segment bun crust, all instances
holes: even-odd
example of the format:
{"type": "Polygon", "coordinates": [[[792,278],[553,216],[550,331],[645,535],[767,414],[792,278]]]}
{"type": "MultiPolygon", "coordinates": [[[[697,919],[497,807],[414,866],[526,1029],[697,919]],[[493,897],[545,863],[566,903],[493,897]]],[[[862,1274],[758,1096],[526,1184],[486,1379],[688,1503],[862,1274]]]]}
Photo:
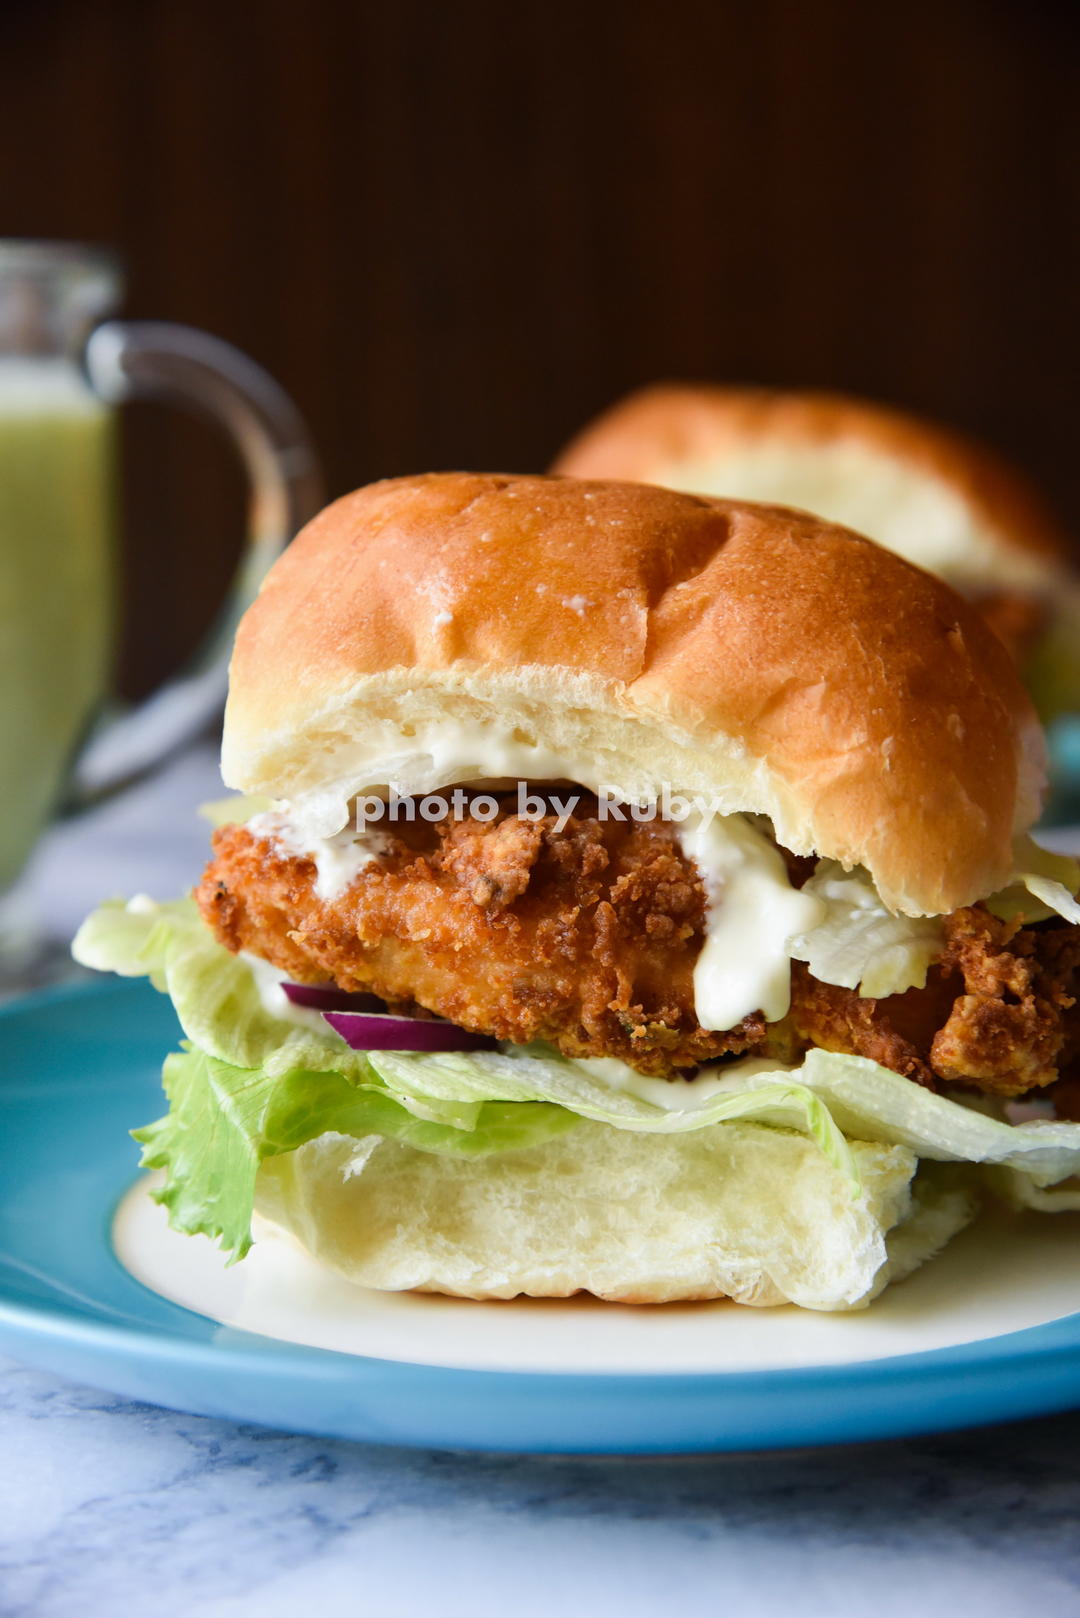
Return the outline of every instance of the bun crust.
{"type": "Polygon", "coordinates": [[[564,759],[586,760],[600,779],[642,794],[670,788],[716,796],[724,812],[766,813],[785,847],[867,866],[887,903],[910,913],[944,913],[996,890],[1011,873],[1011,838],[1035,819],[1043,782],[1042,734],[1006,651],[976,615],[942,583],[856,535],[798,511],[699,498],[642,485],[494,475],[440,474],[378,483],[339,500],[318,516],[275,564],[237,632],[225,726],[222,775],[233,788],[290,799],[315,793],[346,795],[388,779],[372,773],[386,758],[408,752],[425,725],[501,729],[564,759]]]}
{"type": "Polygon", "coordinates": [[[963,435],[886,407],[830,393],[671,384],[648,387],[622,400],[592,422],[564,449],[552,470],[565,475],[645,481],[702,493],[777,500],[819,511],[974,590],[1008,586],[1050,587],[1070,562],[1069,540],[1036,489],[1013,468],[963,435]],[[916,530],[905,545],[903,505],[910,499],[916,530]],[[799,456],[809,451],[818,459],[812,467],[799,464],[799,456]],[[821,461],[822,453],[837,456],[833,473],[821,461]]]}

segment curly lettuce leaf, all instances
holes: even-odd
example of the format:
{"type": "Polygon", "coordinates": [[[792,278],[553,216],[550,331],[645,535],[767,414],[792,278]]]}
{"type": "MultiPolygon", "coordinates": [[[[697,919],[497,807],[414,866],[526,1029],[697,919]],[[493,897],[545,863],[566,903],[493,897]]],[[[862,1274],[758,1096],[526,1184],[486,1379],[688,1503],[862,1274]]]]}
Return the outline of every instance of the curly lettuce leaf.
{"type": "Polygon", "coordinates": [[[476,1101],[457,1124],[418,1117],[380,1084],[357,1084],[341,1073],[296,1071],[280,1075],[234,1067],[196,1048],[168,1056],[162,1079],[171,1106],[165,1117],[132,1133],[143,1147],[142,1165],[165,1171],[164,1184],[153,1195],[167,1208],[171,1225],[186,1234],[205,1234],[231,1254],[230,1263],[243,1257],[251,1246],[251,1220],[258,1168],[265,1159],[293,1151],[308,1141],[327,1134],[391,1138],[426,1152],[474,1156],[535,1145],[575,1126],[579,1119],[561,1108],[545,1104],[515,1105],[476,1101]]]}
{"type": "Polygon", "coordinates": [[[882,998],[925,985],[928,968],[943,948],[944,936],[941,919],[932,917],[915,918],[894,914],[884,906],[868,873],[860,869],[848,872],[834,860],[821,860],[801,891],[825,901],[825,919],[814,929],[789,941],[793,957],[807,963],[818,981],[858,990],[863,997],[882,998]]]}
{"type": "Polygon", "coordinates": [[[127,976],[148,975],[156,988],[169,994],[188,1040],[207,1054],[236,1068],[266,1070],[270,1075],[332,1069],[360,1081],[372,1077],[364,1053],[351,1052],[319,1017],[287,1020],[266,1005],[251,961],[225,950],[212,935],[191,899],[162,903],[138,897],[126,905],[121,901],[107,902],[90,915],[79,930],[71,948],[76,959],[86,966],[127,976]]]}
{"type": "MultiPolygon", "coordinates": [[[[922,1158],[985,1165],[1020,1178],[1034,1194],[1080,1173],[1080,1125],[1041,1120],[1013,1125],[927,1091],[867,1059],[814,1050],[794,1072],[751,1059],[682,1086],[647,1080],[616,1061],[578,1063],[541,1045],[498,1053],[356,1053],[315,1016],[285,1010],[261,984],[257,965],[220,947],[189,900],[164,905],[142,899],[103,906],[83,924],[73,950],[84,964],[126,975],[145,975],[172,999],[191,1045],[165,1062],[169,1114],[138,1132],[146,1166],[165,1170],[161,1196],[177,1229],[209,1235],[238,1258],[247,1250],[258,1165],[324,1135],[394,1138],[422,1151],[474,1157],[531,1146],[589,1119],[626,1131],[670,1135],[734,1121],[801,1132],[811,1138],[857,1194],[858,1176],[849,1139],[905,1146],[922,1158]]],[[[1040,1205],[1069,1205],[1064,1195],[1040,1205]]]]}

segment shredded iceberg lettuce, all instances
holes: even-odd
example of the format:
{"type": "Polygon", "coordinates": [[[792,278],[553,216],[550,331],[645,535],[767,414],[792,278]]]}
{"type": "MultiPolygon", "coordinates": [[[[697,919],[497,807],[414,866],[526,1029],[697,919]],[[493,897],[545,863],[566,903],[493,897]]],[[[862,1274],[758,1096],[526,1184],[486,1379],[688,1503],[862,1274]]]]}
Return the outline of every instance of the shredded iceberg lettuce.
{"type": "Polygon", "coordinates": [[[157,903],[145,900],[107,902],[92,913],[79,930],[72,945],[74,957],[86,966],[127,976],[148,975],[156,988],[170,995],[186,1037],[203,1052],[236,1068],[264,1070],[273,1076],[299,1070],[316,1071],[333,1069],[359,1082],[372,1078],[365,1054],[350,1051],[332,1030],[276,1016],[265,1007],[251,963],[221,947],[203,921],[193,900],[157,903]]]}
{"type": "MultiPolygon", "coordinates": [[[[1048,1186],[1080,1172],[1080,1124],[1050,1120],[1011,1124],[943,1095],[936,1094],[869,1059],[814,1049],[807,1053],[797,1075],[801,1083],[826,1102],[833,1117],[847,1136],[908,1146],[924,1159],[1010,1167],[1027,1176],[1036,1186],[1048,1186]]],[[[751,1085],[762,1082],[760,1076],[745,1081],[751,1085]]]]}
{"type": "Polygon", "coordinates": [[[1015,844],[1016,870],[1009,884],[986,901],[987,908],[1001,920],[1010,921],[1018,919],[1032,923],[1058,916],[1074,924],[1080,924],[1080,905],[1075,896],[1080,889],[1080,862],[1073,858],[1044,849],[1029,837],[1022,837],[1015,844]]]}
{"type": "Polygon", "coordinates": [[[166,1170],[161,1196],[177,1229],[211,1235],[240,1257],[250,1244],[251,1203],[258,1163],[325,1133],[389,1136],[423,1150],[476,1156],[536,1144],[588,1117],[637,1131],[676,1132],[736,1119],[804,1131],[857,1191],[858,1178],[850,1148],[821,1101],[782,1071],[752,1094],[725,1093],[705,1105],[679,1110],[660,1107],[606,1085],[584,1068],[553,1053],[506,1056],[488,1052],[462,1058],[352,1052],[338,1036],[268,1012],[250,963],[220,947],[189,900],[163,904],[139,900],[102,906],[82,926],[72,949],[82,964],[128,976],[145,975],[171,996],[189,1045],[166,1061],[165,1086],[171,1105],[166,1117],[138,1132],[147,1166],[166,1170]]]}
{"type": "Polygon", "coordinates": [[[413,1096],[427,1095],[447,1102],[485,1099],[554,1103],[577,1115],[634,1132],[680,1133],[734,1120],[748,1120],[803,1132],[811,1136],[838,1170],[846,1174],[857,1190],[857,1176],[846,1141],[821,1101],[782,1068],[747,1090],[738,1079],[694,1105],[692,1082],[680,1085],[688,1097],[686,1108],[662,1107],[597,1079],[581,1064],[545,1049],[544,1054],[456,1053],[370,1053],[369,1063],[391,1086],[399,1086],[413,1096]]]}
{"type": "MultiPolygon", "coordinates": [[[[252,965],[219,946],[190,901],[163,904],[140,900],[105,905],[87,919],[74,942],[75,957],[90,967],[147,977],[172,999],[189,1044],[166,1061],[164,1080],[171,1108],[165,1117],[137,1132],[147,1166],[165,1170],[160,1196],[176,1229],[207,1234],[239,1258],[248,1249],[256,1173],[261,1163],[326,1134],[397,1139],[421,1151],[466,1156],[500,1153],[537,1144],[590,1119],[620,1130],[668,1135],[734,1122],[801,1132],[816,1142],[833,1168],[859,1192],[852,1139],[905,1146],[924,1159],[993,1166],[1040,1195],[1080,1172],[1080,1125],[1043,1120],[1012,1125],[935,1094],[866,1059],[813,1049],[793,1072],[756,1059],[713,1070],[707,1079],[668,1086],[643,1079],[619,1063],[577,1063],[544,1046],[469,1053],[354,1053],[335,1033],[274,1014],[264,1003],[252,965]],[[650,1083],[663,1090],[663,1105],[648,1097],[650,1083]]],[[[1062,1198],[1045,1206],[1073,1206],[1064,1187],[1062,1198]]]]}
{"type": "Polygon", "coordinates": [[[859,990],[864,997],[883,998],[925,984],[928,968],[944,946],[943,927],[939,918],[914,918],[894,914],[884,906],[868,873],[860,868],[847,873],[837,861],[821,860],[802,891],[825,901],[825,919],[812,930],[789,941],[793,958],[806,962],[819,981],[859,990]]]}
{"type": "Polygon", "coordinates": [[[1025,872],[1018,879],[1034,897],[1038,900],[1051,912],[1074,924],[1080,924],[1080,904],[1066,886],[1049,878],[1025,872]]]}

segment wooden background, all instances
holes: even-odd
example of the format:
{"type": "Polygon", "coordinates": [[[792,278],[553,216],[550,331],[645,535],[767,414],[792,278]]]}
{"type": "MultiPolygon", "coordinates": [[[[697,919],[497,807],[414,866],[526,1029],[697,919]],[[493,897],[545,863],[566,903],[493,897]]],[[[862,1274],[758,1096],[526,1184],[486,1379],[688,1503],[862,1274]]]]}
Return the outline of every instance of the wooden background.
{"type": "MultiPolygon", "coordinates": [[[[633,385],[665,376],[846,387],[934,414],[984,436],[1033,471],[1080,530],[1078,212],[1080,5],[1042,0],[913,0],[900,7],[844,0],[382,0],[5,0],[0,6],[1,234],[84,238],[118,244],[129,265],[128,313],[194,322],[239,344],[278,376],[311,421],[333,494],[380,475],[445,467],[540,469],[584,418],[633,385]]],[[[131,410],[125,431],[125,577],[132,614],[121,670],[128,691],[143,690],[197,640],[230,569],[243,516],[238,472],[208,429],[149,406],[131,410]]]]}

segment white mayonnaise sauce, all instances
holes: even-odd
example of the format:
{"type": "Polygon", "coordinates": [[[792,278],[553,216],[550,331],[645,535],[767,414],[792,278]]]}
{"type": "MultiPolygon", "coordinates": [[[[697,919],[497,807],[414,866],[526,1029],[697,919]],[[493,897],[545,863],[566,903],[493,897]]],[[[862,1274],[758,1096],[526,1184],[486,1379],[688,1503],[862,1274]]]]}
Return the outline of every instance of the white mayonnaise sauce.
{"type": "Polygon", "coordinates": [[[718,1094],[744,1088],[747,1080],[764,1073],[779,1074],[789,1071],[783,1063],[767,1058],[747,1057],[739,1061],[721,1065],[688,1080],[670,1080],[644,1075],[616,1058],[575,1058],[575,1065],[584,1069],[611,1089],[630,1094],[666,1111],[693,1111],[718,1094]]]}
{"type": "Polygon", "coordinates": [[[288,980],[287,976],[270,963],[247,951],[241,951],[240,956],[251,971],[255,986],[264,1009],[273,1017],[313,1029],[325,1035],[329,1028],[320,1012],[313,1008],[295,1004],[285,993],[282,984],[288,980]]]}
{"type": "MultiPolygon", "coordinates": [[[[594,792],[621,790],[630,802],[647,802],[657,783],[616,782],[601,756],[588,761],[560,756],[498,727],[449,721],[418,728],[412,751],[371,760],[362,778],[290,801],[249,821],[249,829],[288,852],[313,857],[317,867],[316,895],[330,902],[345,892],[360,870],[380,853],[380,833],[370,828],[360,832],[349,827],[353,798],[370,790],[391,791],[400,796],[424,796],[457,784],[568,781],[594,792]]],[[[792,888],[781,854],[742,814],[710,814],[695,810],[691,818],[673,823],[684,853],[697,864],[707,893],[706,938],[694,973],[696,1017],[703,1028],[724,1031],[759,1009],[770,1022],[784,1017],[790,1004],[790,938],[808,932],[825,918],[825,904],[792,888]]]]}
{"type": "Polygon", "coordinates": [[[247,829],[256,837],[266,841],[288,856],[312,858],[316,866],[315,895],[326,902],[333,902],[346,892],[364,867],[373,861],[384,851],[385,841],[381,833],[371,830],[360,832],[347,826],[330,835],[319,835],[303,825],[291,812],[288,805],[258,814],[247,822],[247,829]]]}
{"type": "Polygon", "coordinates": [[[603,785],[619,784],[631,801],[645,801],[656,793],[654,781],[624,779],[625,771],[614,759],[606,761],[602,753],[586,758],[559,754],[512,731],[490,724],[444,719],[419,725],[408,739],[394,731],[394,740],[403,744],[398,752],[374,747],[370,757],[354,763],[348,777],[290,800],[285,807],[298,834],[307,839],[331,837],[349,825],[356,796],[388,788],[399,796],[421,796],[458,784],[569,781],[595,792],[603,785]]]}
{"type": "Polygon", "coordinates": [[[685,822],[680,828],[680,841],[684,854],[696,862],[707,894],[705,940],[694,970],[695,1012],[702,1029],[715,1030],[731,1029],[758,1009],[769,1023],[785,1017],[790,1005],[790,939],[815,927],[825,918],[825,902],[792,888],[784,862],[777,849],[740,814],[685,822]]]}
{"type": "Polygon", "coordinates": [[[159,909],[159,903],[146,893],[139,893],[132,896],[127,902],[125,908],[130,914],[151,914],[159,909]]]}

